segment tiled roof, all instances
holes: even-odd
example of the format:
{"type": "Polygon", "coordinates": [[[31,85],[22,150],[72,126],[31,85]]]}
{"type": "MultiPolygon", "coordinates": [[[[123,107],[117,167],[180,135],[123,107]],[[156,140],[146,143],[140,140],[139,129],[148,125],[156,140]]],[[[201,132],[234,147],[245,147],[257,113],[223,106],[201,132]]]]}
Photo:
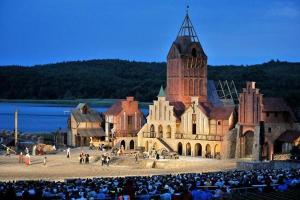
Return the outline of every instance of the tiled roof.
{"type": "Polygon", "coordinates": [[[219,107],[215,107],[211,110],[210,115],[210,119],[224,120],[228,120],[230,116],[234,111],[234,107],[232,106],[221,106],[219,107]]]}
{"type": "Polygon", "coordinates": [[[207,102],[200,102],[198,106],[201,111],[208,117],[209,117],[209,115],[213,107],[213,105],[211,103],[207,102]]]}
{"type": "Polygon", "coordinates": [[[200,102],[198,106],[205,115],[211,119],[227,120],[234,111],[234,106],[220,106],[214,107],[211,103],[207,102],[200,102]]]}
{"type": "Polygon", "coordinates": [[[264,97],[263,100],[263,111],[267,111],[272,112],[270,111],[277,112],[290,112],[290,108],[282,98],[268,97],[264,97]]]}
{"type": "Polygon", "coordinates": [[[75,118],[76,122],[101,122],[102,120],[99,113],[96,111],[88,107],[87,108],[87,113],[85,114],[82,113],[81,110],[82,109],[84,105],[81,103],[75,108],[77,109],[72,110],[71,115],[75,118]]]}
{"type": "Polygon", "coordinates": [[[283,98],[269,97],[264,97],[263,100],[263,112],[285,112],[289,113],[290,116],[293,121],[296,120],[295,116],[293,112],[289,106],[288,106],[283,98]]]}
{"type": "Polygon", "coordinates": [[[170,105],[173,106],[174,113],[176,118],[179,119],[180,119],[181,115],[183,114],[185,110],[185,106],[184,103],[180,102],[181,101],[177,101],[175,102],[170,102],[170,105]]]}
{"type": "Polygon", "coordinates": [[[115,115],[119,114],[122,110],[122,100],[119,100],[111,106],[105,113],[105,115],[115,115]]]}
{"type": "Polygon", "coordinates": [[[77,131],[78,135],[86,137],[100,137],[105,136],[105,133],[102,128],[94,128],[88,129],[90,128],[86,128],[82,129],[77,129],[77,131]]]}
{"type": "Polygon", "coordinates": [[[207,83],[207,96],[208,100],[212,105],[217,106],[221,106],[222,104],[218,95],[217,90],[215,86],[215,84],[213,80],[208,80],[207,83]]]}

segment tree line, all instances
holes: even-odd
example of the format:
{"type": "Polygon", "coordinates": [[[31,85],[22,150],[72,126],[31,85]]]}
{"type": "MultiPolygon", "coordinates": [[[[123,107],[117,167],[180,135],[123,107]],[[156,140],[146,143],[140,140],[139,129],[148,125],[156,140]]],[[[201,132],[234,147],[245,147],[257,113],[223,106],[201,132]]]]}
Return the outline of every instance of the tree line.
{"type": "MultiPolygon", "coordinates": [[[[166,86],[166,62],[140,62],[112,59],[114,60],[96,60],[65,62],[28,67],[22,66],[4,66],[0,67],[0,99],[65,99],[88,98],[124,98],[129,95],[134,95],[139,101],[151,102],[156,96],[161,85],[166,86]]],[[[283,97],[292,106],[300,106],[300,63],[283,62],[271,60],[270,62],[255,65],[243,66],[235,66],[231,65],[223,66],[208,66],[208,78],[215,81],[222,80],[234,80],[239,93],[245,85],[245,81],[253,81],[257,82],[257,86],[265,96],[283,97]]]]}

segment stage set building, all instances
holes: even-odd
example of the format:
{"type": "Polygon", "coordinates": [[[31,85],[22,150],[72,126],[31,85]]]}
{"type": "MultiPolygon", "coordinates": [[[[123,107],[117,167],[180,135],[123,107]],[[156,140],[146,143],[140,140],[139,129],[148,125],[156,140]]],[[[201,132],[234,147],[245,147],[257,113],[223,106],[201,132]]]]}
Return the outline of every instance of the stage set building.
{"type": "Polygon", "coordinates": [[[78,147],[83,146],[89,146],[91,141],[93,140],[104,141],[105,139],[105,133],[102,127],[101,128],[102,118],[100,117],[100,113],[95,110],[91,109],[88,105],[84,103],[80,103],[73,111],[72,109],[70,116],[68,120],[68,125],[67,142],[68,146],[78,147]]]}
{"type": "Polygon", "coordinates": [[[109,136],[113,144],[112,145],[116,147],[120,147],[122,146],[126,149],[137,149],[137,134],[145,122],[145,118],[142,112],[139,108],[139,102],[134,100],[134,97],[128,97],[125,99],[119,100],[109,108],[107,112],[105,112],[105,131],[107,136],[109,136]]]}
{"type": "Polygon", "coordinates": [[[156,100],[149,107],[149,113],[146,124],[142,127],[138,134],[138,146],[144,147],[146,151],[153,149],[165,149],[169,151],[175,151],[180,155],[210,157],[233,158],[249,158],[255,160],[260,159],[259,153],[261,151],[264,159],[271,159],[275,152],[281,154],[290,151],[293,145],[299,145],[299,124],[295,123],[295,118],[291,110],[282,98],[270,98],[264,97],[256,87],[254,82],[246,82],[246,86],[239,95],[238,102],[240,103],[230,105],[219,98],[214,82],[207,79],[207,57],[201,45],[191,22],[188,14],[186,14],[184,21],[176,38],[171,47],[167,56],[167,81],[166,92],[161,88],[156,100]]]}
{"type": "Polygon", "coordinates": [[[88,144],[88,138],[96,137],[111,141],[114,146],[119,147],[123,146],[126,150],[141,148],[147,150],[164,150],[177,152],[179,155],[224,158],[248,158],[253,160],[266,159],[273,159],[275,154],[281,155],[290,151],[293,146],[299,146],[300,140],[300,128],[291,109],[282,98],[264,97],[256,87],[255,82],[248,81],[240,94],[236,94],[236,101],[225,100],[219,95],[214,81],[207,79],[207,57],[200,43],[188,14],[186,14],[183,23],[175,40],[172,44],[167,57],[167,81],[166,92],[162,86],[155,101],[149,107],[149,113],[145,120],[137,102],[133,97],[117,101],[105,114],[105,134],[100,125],[102,120],[97,113],[84,104],[80,104],[71,114],[70,121],[70,130],[68,136],[68,145],[75,146],[88,144]]]}

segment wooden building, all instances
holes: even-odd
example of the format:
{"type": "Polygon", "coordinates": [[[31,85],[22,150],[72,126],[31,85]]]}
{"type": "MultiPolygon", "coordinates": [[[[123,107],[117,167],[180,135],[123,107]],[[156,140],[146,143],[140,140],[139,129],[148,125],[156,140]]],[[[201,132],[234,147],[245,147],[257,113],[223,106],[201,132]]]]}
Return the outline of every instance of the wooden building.
{"type": "Polygon", "coordinates": [[[72,111],[69,120],[69,127],[67,138],[67,145],[76,147],[83,146],[89,146],[92,139],[93,140],[105,140],[105,133],[101,125],[102,120],[100,116],[99,112],[96,111],[92,109],[85,103],[81,103],[73,110],[72,111]]]}

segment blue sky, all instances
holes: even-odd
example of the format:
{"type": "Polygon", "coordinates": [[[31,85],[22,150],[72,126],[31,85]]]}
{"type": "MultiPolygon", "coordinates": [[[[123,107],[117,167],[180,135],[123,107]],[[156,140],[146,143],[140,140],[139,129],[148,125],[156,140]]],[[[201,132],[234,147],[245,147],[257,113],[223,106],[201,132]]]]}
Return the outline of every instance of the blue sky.
{"type": "Polygon", "coordinates": [[[0,65],[16,64],[21,65],[31,65],[76,60],[115,58],[140,61],[164,61],[172,42],[175,38],[185,15],[186,1],[190,6],[189,12],[192,21],[202,45],[208,57],[208,63],[213,65],[230,64],[249,64],[260,63],[274,59],[290,61],[300,61],[300,0],[294,0],[172,0],[26,0],[0,0],[0,65]]]}

